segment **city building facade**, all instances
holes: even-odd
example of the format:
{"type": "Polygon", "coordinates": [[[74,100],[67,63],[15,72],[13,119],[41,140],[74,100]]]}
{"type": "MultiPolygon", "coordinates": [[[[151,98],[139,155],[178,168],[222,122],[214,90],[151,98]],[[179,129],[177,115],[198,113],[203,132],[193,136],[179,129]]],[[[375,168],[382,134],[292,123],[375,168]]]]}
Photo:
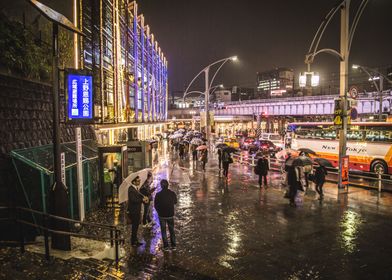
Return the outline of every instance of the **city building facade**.
{"type": "Polygon", "coordinates": [[[74,24],[80,28],[85,35],[82,37],[74,35],[75,67],[90,71],[94,78],[94,109],[98,141],[104,144],[111,144],[123,140],[129,127],[137,129],[138,139],[142,140],[150,138],[157,132],[161,132],[167,119],[168,99],[168,63],[154,35],[144,20],[144,16],[139,13],[136,1],[122,0],[74,0],[74,24]]]}
{"type": "Polygon", "coordinates": [[[292,95],[294,88],[294,70],[287,68],[278,68],[271,70],[257,73],[257,95],[256,99],[277,97],[288,96],[292,95]]]}

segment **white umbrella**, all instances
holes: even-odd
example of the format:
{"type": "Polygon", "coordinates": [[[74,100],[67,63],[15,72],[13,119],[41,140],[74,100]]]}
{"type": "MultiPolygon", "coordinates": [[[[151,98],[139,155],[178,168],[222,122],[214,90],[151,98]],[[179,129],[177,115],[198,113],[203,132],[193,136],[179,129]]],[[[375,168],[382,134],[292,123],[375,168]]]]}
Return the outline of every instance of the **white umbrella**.
{"type": "Polygon", "coordinates": [[[199,138],[193,138],[190,143],[193,145],[199,145],[203,144],[203,141],[199,138]]]}
{"type": "Polygon", "coordinates": [[[174,135],[170,135],[169,138],[172,139],[182,138],[184,136],[181,134],[172,134],[174,135]]]}
{"type": "Polygon", "coordinates": [[[147,178],[148,172],[152,172],[152,169],[150,168],[146,168],[139,171],[132,173],[126,178],[124,179],[119,188],[119,203],[122,203],[128,200],[128,189],[131,185],[131,182],[138,176],[140,177],[141,183],[142,184],[144,183],[147,178]]]}

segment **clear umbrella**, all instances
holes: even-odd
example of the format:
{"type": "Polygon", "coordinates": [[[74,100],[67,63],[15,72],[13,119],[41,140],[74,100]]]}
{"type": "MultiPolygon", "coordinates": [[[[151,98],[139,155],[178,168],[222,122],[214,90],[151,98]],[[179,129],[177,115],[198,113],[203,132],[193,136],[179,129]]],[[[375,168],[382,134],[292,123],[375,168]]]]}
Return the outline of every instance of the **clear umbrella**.
{"type": "Polygon", "coordinates": [[[128,189],[131,185],[131,182],[138,176],[140,177],[141,183],[144,183],[147,178],[148,172],[152,172],[152,170],[151,168],[148,168],[132,173],[127,177],[124,179],[119,188],[119,202],[120,204],[128,200],[128,189]]]}

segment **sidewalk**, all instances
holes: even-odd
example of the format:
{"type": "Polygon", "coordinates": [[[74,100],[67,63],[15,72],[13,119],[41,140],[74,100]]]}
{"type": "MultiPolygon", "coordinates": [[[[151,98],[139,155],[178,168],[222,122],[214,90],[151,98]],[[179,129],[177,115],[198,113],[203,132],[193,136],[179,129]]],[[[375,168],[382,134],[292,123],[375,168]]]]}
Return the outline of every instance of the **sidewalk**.
{"type": "MultiPolygon", "coordinates": [[[[178,244],[177,251],[163,252],[158,222],[151,230],[141,228],[139,237],[145,244],[137,249],[126,243],[124,247],[126,254],[117,270],[112,262],[104,261],[71,259],[66,261],[54,259],[50,265],[46,263],[43,256],[28,252],[22,256],[17,253],[17,249],[0,249],[1,268],[0,279],[26,279],[27,273],[31,279],[390,279],[392,275],[390,260],[392,256],[392,244],[388,235],[392,230],[392,194],[384,193],[379,198],[376,192],[351,187],[348,194],[340,194],[334,185],[327,183],[325,187],[325,200],[320,203],[317,198],[299,195],[297,208],[290,207],[287,200],[283,198],[284,190],[281,186],[278,173],[272,173],[269,177],[270,187],[260,190],[257,185],[257,178],[248,167],[237,164],[231,164],[227,181],[220,176],[216,161],[211,155],[205,172],[190,161],[178,161],[173,166],[172,157],[161,157],[160,166],[155,171],[154,185],[164,178],[169,179],[172,189],[178,194],[178,204],[176,210],[176,235],[178,244]]],[[[107,209],[89,214],[89,221],[122,222],[120,213],[107,209]]],[[[126,241],[130,235],[128,226],[124,226],[126,241]]],[[[157,221],[156,212],[153,219],[157,221]]]]}

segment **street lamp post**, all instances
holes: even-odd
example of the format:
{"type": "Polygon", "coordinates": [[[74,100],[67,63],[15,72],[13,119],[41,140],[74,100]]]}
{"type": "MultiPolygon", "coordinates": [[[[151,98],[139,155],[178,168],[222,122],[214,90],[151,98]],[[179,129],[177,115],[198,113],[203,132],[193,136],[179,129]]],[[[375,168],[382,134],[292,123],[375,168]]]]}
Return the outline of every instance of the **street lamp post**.
{"type": "Polygon", "coordinates": [[[386,79],[385,80],[392,84],[392,80],[391,80],[383,74],[380,72],[372,68],[367,67],[360,65],[355,65],[355,63],[352,67],[353,69],[357,69],[359,68],[363,70],[369,77],[369,78],[373,83],[378,93],[379,101],[379,121],[383,120],[382,119],[382,115],[383,107],[382,108],[383,100],[383,90],[384,78],[386,79]],[[377,74],[378,75],[379,83],[379,87],[375,81],[376,78],[371,73],[377,74]]]}
{"type": "Polygon", "coordinates": [[[233,61],[237,61],[237,56],[232,56],[214,62],[210,64],[207,66],[197,74],[189,84],[187,88],[184,93],[183,98],[185,101],[185,97],[188,93],[189,88],[190,88],[194,81],[195,81],[203,72],[205,76],[205,104],[206,124],[205,131],[208,147],[210,146],[210,128],[209,107],[209,95],[211,87],[212,84],[217,74],[224,64],[230,60],[233,61]],[[209,71],[212,66],[217,65],[217,64],[221,64],[215,72],[213,77],[212,78],[210,82],[209,78],[209,71]]]}
{"type": "Polygon", "coordinates": [[[340,60],[340,91],[339,95],[343,104],[342,105],[342,126],[339,132],[339,163],[338,186],[340,188],[344,187],[342,183],[342,175],[343,159],[346,155],[348,118],[347,117],[347,105],[348,75],[348,61],[353,37],[360,18],[369,0],[362,0],[360,4],[350,27],[349,20],[349,9],[351,0],[342,0],[338,5],[331,9],[319,27],[313,39],[307,55],[305,57],[305,62],[308,66],[308,71],[310,71],[310,64],[313,63],[315,56],[321,53],[325,53],[332,54],[340,60]],[[334,16],[340,9],[341,13],[340,44],[340,52],[333,49],[326,48],[318,50],[319,44],[326,28],[334,16]]]}

